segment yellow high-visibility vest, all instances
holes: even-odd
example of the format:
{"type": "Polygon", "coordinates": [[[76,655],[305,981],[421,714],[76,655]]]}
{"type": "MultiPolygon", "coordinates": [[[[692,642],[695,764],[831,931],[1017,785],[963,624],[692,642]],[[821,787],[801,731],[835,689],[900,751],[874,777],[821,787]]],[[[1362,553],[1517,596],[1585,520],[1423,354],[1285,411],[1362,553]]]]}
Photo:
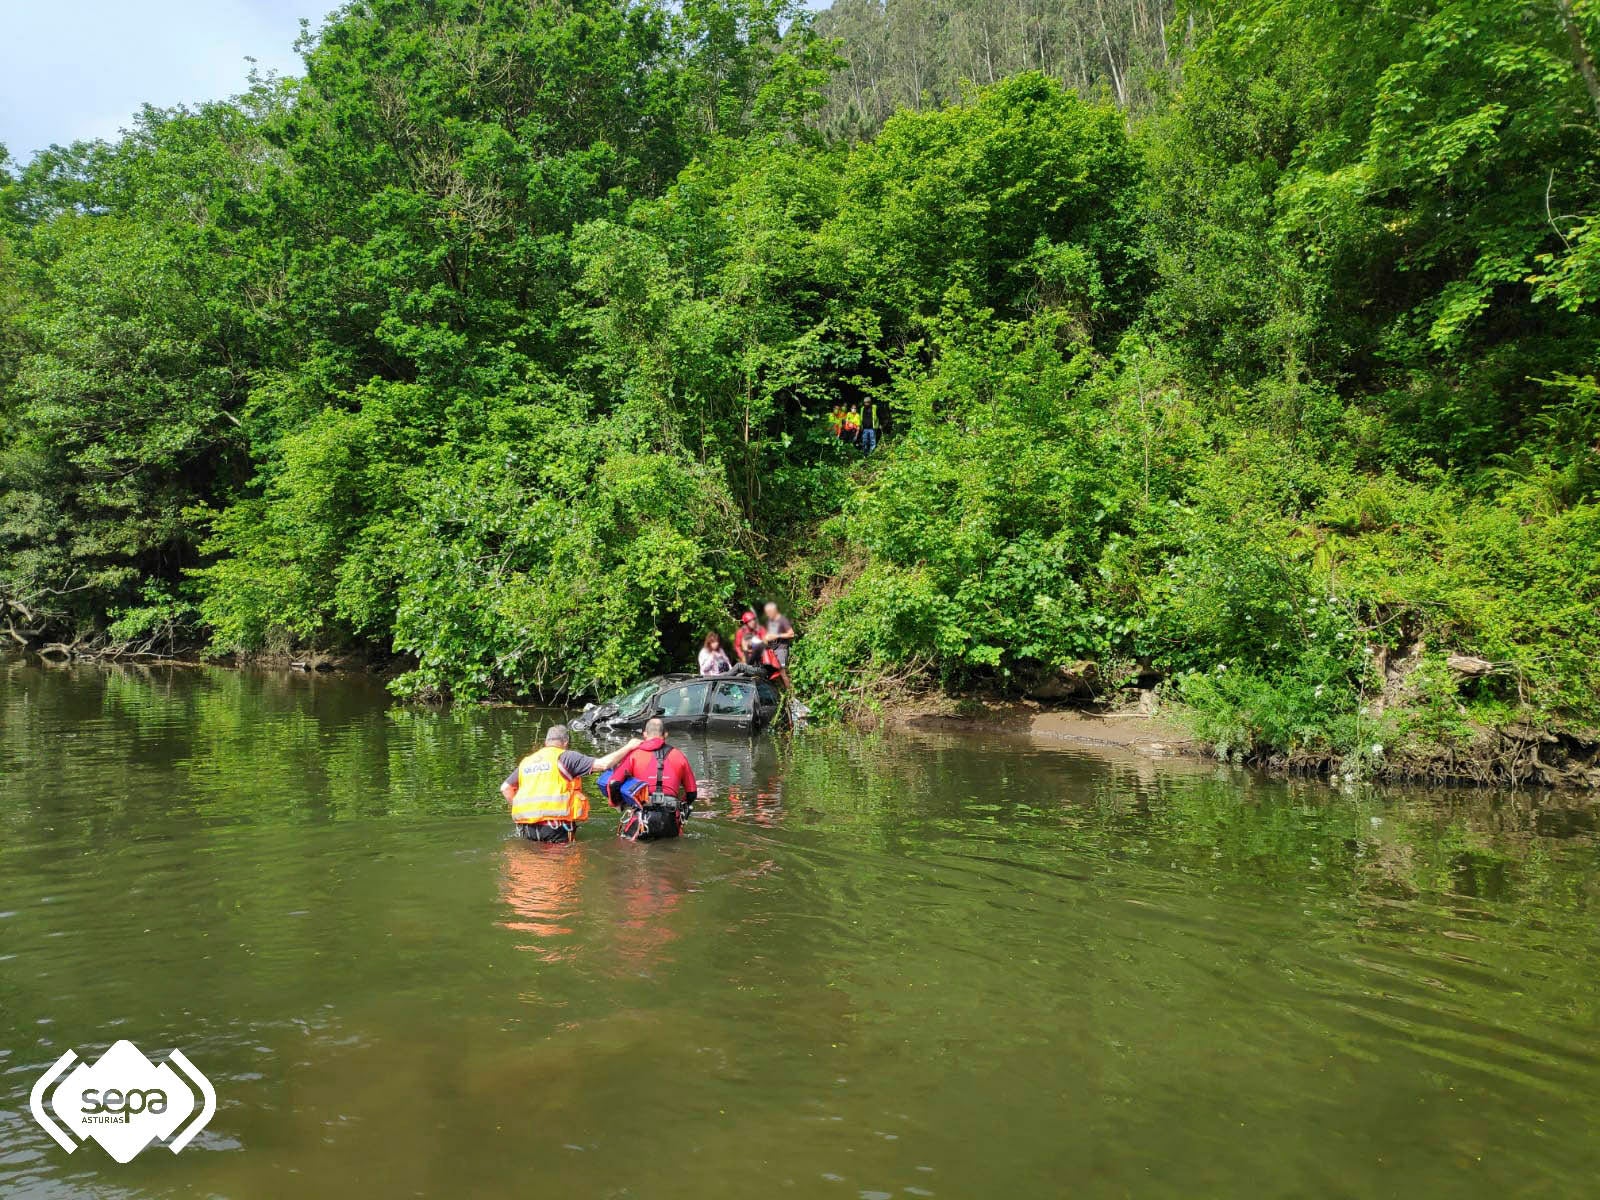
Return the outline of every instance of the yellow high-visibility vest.
{"type": "Polygon", "coordinates": [[[563,749],[555,746],[545,746],[522,760],[518,769],[517,789],[512,802],[512,820],[518,824],[548,821],[585,821],[588,816],[589,807],[581,778],[567,779],[558,766],[563,749]]]}

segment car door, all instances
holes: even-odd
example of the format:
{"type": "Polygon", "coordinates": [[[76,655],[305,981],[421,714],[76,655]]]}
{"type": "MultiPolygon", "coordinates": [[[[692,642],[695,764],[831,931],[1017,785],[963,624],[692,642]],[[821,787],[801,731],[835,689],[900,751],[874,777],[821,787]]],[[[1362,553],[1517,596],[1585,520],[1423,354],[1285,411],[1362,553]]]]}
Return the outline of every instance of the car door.
{"type": "Polygon", "coordinates": [[[778,691],[767,681],[757,681],[756,718],[756,728],[764,728],[771,723],[781,710],[782,699],[778,691]]]}
{"type": "Polygon", "coordinates": [[[653,715],[659,717],[668,730],[683,730],[704,728],[706,721],[706,707],[711,685],[708,681],[698,680],[664,687],[659,693],[653,707],[653,715]]]}
{"type": "Polygon", "coordinates": [[[718,683],[712,696],[708,716],[711,727],[748,729],[752,726],[755,714],[756,686],[755,680],[725,680],[718,683]]]}

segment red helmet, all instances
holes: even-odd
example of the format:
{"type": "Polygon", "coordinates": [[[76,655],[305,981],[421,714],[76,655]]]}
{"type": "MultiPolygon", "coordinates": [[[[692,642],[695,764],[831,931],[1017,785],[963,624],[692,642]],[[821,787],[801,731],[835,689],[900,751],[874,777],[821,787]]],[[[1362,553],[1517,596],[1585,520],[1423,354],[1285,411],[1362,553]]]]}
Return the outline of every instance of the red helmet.
{"type": "Polygon", "coordinates": [[[750,610],[746,610],[741,617],[741,623],[751,623],[756,620],[756,616],[754,612],[750,610]]]}

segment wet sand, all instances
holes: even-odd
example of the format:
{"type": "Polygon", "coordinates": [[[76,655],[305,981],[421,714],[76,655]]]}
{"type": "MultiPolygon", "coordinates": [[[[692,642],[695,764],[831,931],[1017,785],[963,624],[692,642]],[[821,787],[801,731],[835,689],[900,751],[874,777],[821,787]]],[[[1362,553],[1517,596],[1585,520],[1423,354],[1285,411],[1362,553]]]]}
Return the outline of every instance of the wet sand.
{"type": "Polygon", "coordinates": [[[1030,702],[989,703],[975,709],[973,705],[935,700],[905,707],[886,716],[886,725],[928,731],[962,731],[1006,733],[1049,741],[1129,749],[1153,755],[1202,755],[1206,748],[1174,720],[1133,710],[1101,711],[1086,709],[1052,709],[1030,702]]]}

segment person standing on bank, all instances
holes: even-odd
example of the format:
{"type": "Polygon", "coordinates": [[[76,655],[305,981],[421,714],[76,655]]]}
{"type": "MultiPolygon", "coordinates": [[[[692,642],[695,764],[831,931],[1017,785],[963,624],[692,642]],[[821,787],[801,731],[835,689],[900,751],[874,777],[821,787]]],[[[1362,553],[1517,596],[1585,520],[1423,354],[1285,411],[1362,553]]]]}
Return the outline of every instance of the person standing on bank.
{"type": "Polygon", "coordinates": [[[790,649],[796,635],[793,625],[786,616],[782,614],[777,604],[769,601],[763,606],[766,620],[766,644],[773,654],[777,671],[786,689],[791,687],[787,671],[790,649]]]}
{"type": "Polygon", "coordinates": [[[875,450],[878,440],[878,417],[879,401],[874,400],[864,403],[861,410],[860,431],[859,441],[865,455],[870,454],[875,450]]]}
{"type": "Polygon", "coordinates": [[[511,806],[512,819],[519,834],[531,841],[562,843],[573,841],[577,825],[587,820],[590,806],[582,784],[585,777],[607,770],[642,744],[637,738],[599,759],[570,749],[570,735],[565,725],[555,724],[547,730],[543,747],[523,759],[516,770],[501,785],[502,794],[511,806]]]}

